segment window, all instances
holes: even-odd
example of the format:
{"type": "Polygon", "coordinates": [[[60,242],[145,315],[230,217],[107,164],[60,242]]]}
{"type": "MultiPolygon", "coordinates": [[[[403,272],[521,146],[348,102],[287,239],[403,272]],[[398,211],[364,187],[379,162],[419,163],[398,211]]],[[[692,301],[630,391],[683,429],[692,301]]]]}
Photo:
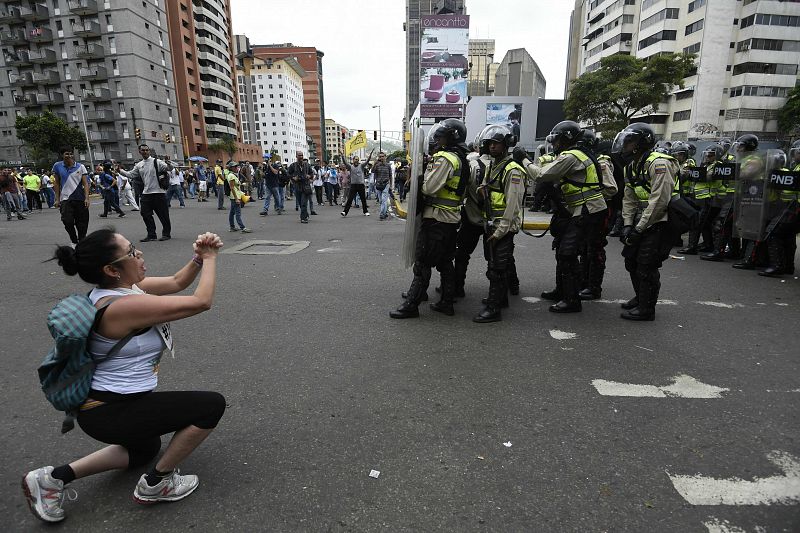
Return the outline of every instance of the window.
{"type": "Polygon", "coordinates": [[[787,97],[788,92],[790,88],[784,87],[762,86],[752,86],[749,85],[745,86],[731,87],[729,95],[731,98],[739,96],[775,97],[779,97],[783,98],[787,97]]]}
{"type": "Polygon", "coordinates": [[[706,4],[706,0],[694,0],[688,4],[688,13],[690,13],[698,9],[706,4]]]}
{"type": "Polygon", "coordinates": [[[652,35],[643,40],[639,41],[638,49],[640,50],[664,40],[676,41],[677,32],[674,30],[662,30],[662,31],[652,35]]]}
{"type": "Polygon", "coordinates": [[[685,35],[689,35],[693,33],[702,29],[704,25],[704,19],[700,19],[700,20],[686,26],[685,31],[685,35]]]}
{"type": "Polygon", "coordinates": [[[684,48],[683,51],[686,54],[695,54],[699,53],[701,47],[701,43],[698,42],[684,48]]]}
{"type": "Polygon", "coordinates": [[[741,24],[741,28],[745,28],[754,24],[761,25],[792,27],[800,27],[800,16],[795,16],[771,14],[763,14],[759,13],[742,19],[741,24]]]}
{"type": "Polygon", "coordinates": [[[640,29],[644,29],[657,23],[667,19],[677,19],[679,14],[679,9],[675,8],[666,8],[649,17],[645,18],[640,24],[640,29]]]}
{"type": "Polygon", "coordinates": [[[788,75],[796,75],[798,71],[798,65],[794,64],[764,63],[750,62],[734,66],[733,71],[733,75],[736,75],[748,73],[765,74],[788,75]]]}
{"type": "Polygon", "coordinates": [[[686,110],[682,111],[674,112],[673,117],[673,121],[678,121],[687,120],[689,119],[691,114],[691,110],[686,110]]]}
{"type": "Polygon", "coordinates": [[[685,90],[675,94],[675,99],[676,101],[685,99],[692,98],[694,94],[694,90],[685,90]]]}

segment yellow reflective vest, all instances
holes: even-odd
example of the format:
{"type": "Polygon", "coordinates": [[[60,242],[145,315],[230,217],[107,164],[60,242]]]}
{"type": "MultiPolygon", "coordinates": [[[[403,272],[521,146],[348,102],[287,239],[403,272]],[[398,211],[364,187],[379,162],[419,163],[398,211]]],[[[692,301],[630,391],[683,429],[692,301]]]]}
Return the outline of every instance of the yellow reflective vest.
{"type": "MultiPolygon", "coordinates": [[[[652,152],[640,167],[644,176],[640,176],[634,169],[636,163],[629,165],[625,168],[626,180],[626,187],[632,187],[642,206],[646,205],[649,199],[650,193],[648,174],[649,167],[657,158],[666,159],[678,164],[674,157],[658,152],[652,152]]],[[[679,194],[680,190],[680,180],[676,179],[674,188],[672,192],[673,197],[679,194]]]]}
{"type": "Polygon", "coordinates": [[[585,168],[585,179],[583,183],[573,181],[566,178],[562,178],[560,187],[564,201],[571,209],[585,204],[590,200],[603,198],[599,176],[595,165],[591,158],[582,151],[577,149],[571,149],[561,152],[575,156],[585,168]]]}
{"type": "Polygon", "coordinates": [[[527,175],[525,169],[514,160],[511,160],[507,163],[501,162],[493,167],[488,178],[487,185],[490,195],[491,214],[492,218],[500,218],[505,214],[507,203],[505,193],[505,187],[508,174],[513,170],[518,170],[523,176],[527,175]]]}
{"type": "Polygon", "coordinates": [[[454,170],[453,173],[442,188],[438,190],[434,196],[425,196],[426,204],[433,207],[449,211],[459,212],[463,201],[464,193],[457,193],[460,180],[461,160],[454,154],[449,152],[441,151],[433,155],[434,159],[438,157],[444,157],[452,166],[454,170]]]}

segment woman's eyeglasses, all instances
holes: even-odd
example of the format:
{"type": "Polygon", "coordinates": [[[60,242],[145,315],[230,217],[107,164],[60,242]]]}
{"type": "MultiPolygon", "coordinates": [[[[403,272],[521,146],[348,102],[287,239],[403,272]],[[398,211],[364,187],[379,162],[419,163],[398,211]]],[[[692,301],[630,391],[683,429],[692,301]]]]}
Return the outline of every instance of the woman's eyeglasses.
{"type": "Polygon", "coordinates": [[[117,263],[129,258],[134,258],[140,256],[141,252],[137,250],[133,244],[131,244],[128,252],[123,256],[109,263],[109,265],[117,263]]]}

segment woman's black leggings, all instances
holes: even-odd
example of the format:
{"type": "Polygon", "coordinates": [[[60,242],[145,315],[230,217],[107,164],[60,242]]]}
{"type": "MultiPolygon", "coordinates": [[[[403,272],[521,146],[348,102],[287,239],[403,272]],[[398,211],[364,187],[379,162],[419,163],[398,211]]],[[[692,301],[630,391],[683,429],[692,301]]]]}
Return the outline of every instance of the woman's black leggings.
{"type": "Polygon", "coordinates": [[[160,436],[178,431],[192,425],[204,429],[214,429],[224,413],[226,405],[225,399],[220,393],[197,391],[152,392],[123,394],[91,390],[89,397],[105,404],[79,412],[77,420],[82,430],[91,437],[104,443],[121,445],[127,449],[129,454],[129,468],[139,467],[148,463],[158,454],[161,444],[160,436]]]}

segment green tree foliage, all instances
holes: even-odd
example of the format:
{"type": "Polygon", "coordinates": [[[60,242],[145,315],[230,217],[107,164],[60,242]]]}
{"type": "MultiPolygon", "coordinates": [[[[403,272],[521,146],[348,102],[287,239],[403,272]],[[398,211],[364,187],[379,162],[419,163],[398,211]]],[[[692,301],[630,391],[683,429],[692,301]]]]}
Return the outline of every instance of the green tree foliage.
{"type": "Polygon", "coordinates": [[[406,150],[396,150],[387,155],[387,160],[396,160],[400,161],[401,160],[405,160],[407,156],[407,154],[406,150]]]}
{"type": "Polygon", "coordinates": [[[629,55],[618,54],[602,58],[600,68],[592,72],[588,72],[571,82],[569,94],[564,106],[567,116],[572,119],[590,124],[606,138],[612,138],[619,131],[629,124],[631,117],[638,114],[655,112],[660,102],[665,101],[675,86],[683,87],[683,80],[694,66],[694,56],[682,54],[667,54],[642,60],[629,55]]]}
{"type": "Polygon", "coordinates": [[[69,147],[75,150],[85,151],[88,147],[86,137],[82,131],[76,127],[70,125],[49,110],[43,113],[17,117],[15,123],[16,130],[18,139],[22,141],[29,150],[29,159],[36,162],[37,166],[48,169],[59,156],[58,150],[69,147]]]}
{"type": "Polygon", "coordinates": [[[794,137],[800,134],[800,86],[795,86],[789,93],[788,99],[785,105],[778,112],[778,124],[780,131],[784,132],[794,137]]]}
{"type": "Polygon", "coordinates": [[[234,155],[238,149],[235,137],[229,135],[225,135],[214,143],[208,145],[209,149],[215,151],[220,151],[224,152],[228,154],[229,158],[233,158],[234,155]]]}

